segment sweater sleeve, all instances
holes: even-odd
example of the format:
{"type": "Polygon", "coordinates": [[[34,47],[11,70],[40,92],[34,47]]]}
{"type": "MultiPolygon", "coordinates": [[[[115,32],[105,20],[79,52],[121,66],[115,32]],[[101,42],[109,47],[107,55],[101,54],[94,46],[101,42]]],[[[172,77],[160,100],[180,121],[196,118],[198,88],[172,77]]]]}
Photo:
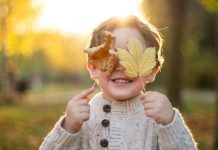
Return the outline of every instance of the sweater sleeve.
{"type": "Polygon", "coordinates": [[[183,120],[182,116],[177,109],[174,109],[175,111],[174,119],[173,120],[170,124],[166,125],[164,125],[158,124],[158,143],[160,150],[196,150],[196,144],[193,138],[191,133],[188,128],[185,124],[184,120],[183,120]]]}
{"type": "Polygon", "coordinates": [[[75,134],[70,133],[64,129],[63,129],[61,125],[64,119],[64,116],[62,116],[56,124],[52,130],[45,138],[39,149],[42,150],[50,150],[48,149],[57,150],[69,150],[67,149],[76,150],[80,150],[81,148],[81,133],[79,132],[75,134]]]}

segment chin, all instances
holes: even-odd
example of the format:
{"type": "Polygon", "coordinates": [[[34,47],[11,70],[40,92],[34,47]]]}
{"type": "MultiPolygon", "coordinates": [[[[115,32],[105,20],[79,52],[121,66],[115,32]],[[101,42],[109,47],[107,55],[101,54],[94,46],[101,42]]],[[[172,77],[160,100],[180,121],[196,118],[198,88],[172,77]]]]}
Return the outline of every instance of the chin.
{"type": "Polygon", "coordinates": [[[136,93],[132,94],[134,93],[129,93],[125,91],[125,92],[120,91],[116,91],[114,94],[113,91],[110,95],[112,96],[110,96],[112,100],[119,101],[123,101],[133,99],[131,98],[135,97],[141,93],[139,92],[140,93],[136,93]]]}
{"type": "Polygon", "coordinates": [[[126,96],[121,95],[117,95],[113,97],[115,98],[114,99],[117,101],[125,101],[131,99],[133,97],[129,97],[125,95],[126,96]]]}

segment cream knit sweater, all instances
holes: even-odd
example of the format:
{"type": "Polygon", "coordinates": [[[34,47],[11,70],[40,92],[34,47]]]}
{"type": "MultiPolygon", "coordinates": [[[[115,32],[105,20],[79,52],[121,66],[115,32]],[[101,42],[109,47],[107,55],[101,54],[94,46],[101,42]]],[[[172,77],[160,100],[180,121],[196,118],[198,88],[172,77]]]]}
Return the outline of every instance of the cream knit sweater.
{"type": "Polygon", "coordinates": [[[115,101],[111,102],[106,100],[102,98],[102,93],[99,93],[93,97],[90,104],[90,119],[83,124],[81,131],[75,134],[71,134],[61,127],[61,125],[64,119],[64,116],[58,121],[54,128],[47,136],[40,147],[41,150],[159,150],[195,150],[196,146],[195,142],[190,132],[186,126],[180,114],[176,108],[175,111],[175,115],[173,121],[169,124],[165,126],[158,124],[152,119],[144,115],[144,109],[142,103],[138,97],[124,102],[117,102],[115,101]]]}

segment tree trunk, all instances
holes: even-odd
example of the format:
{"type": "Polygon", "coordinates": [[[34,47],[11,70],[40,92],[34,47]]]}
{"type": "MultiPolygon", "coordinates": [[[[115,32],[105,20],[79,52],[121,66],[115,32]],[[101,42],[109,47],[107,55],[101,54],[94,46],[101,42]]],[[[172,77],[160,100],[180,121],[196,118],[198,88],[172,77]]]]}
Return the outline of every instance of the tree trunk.
{"type": "MultiPolygon", "coordinates": [[[[214,150],[217,150],[218,148],[218,72],[216,69],[216,99],[215,112],[216,110],[215,118],[216,116],[215,121],[215,136],[214,140],[215,138],[214,146],[214,150]]],[[[215,16],[215,48],[217,56],[218,58],[218,11],[216,11],[215,16]]]]}
{"type": "Polygon", "coordinates": [[[167,68],[166,78],[167,94],[174,107],[177,107],[182,108],[181,97],[180,93],[181,87],[181,70],[182,58],[181,51],[183,32],[185,12],[185,8],[186,0],[168,0],[169,4],[170,17],[169,32],[169,47],[167,50],[167,56],[166,60],[167,68]]]}
{"type": "Polygon", "coordinates": [[[6,35],[7,27],[6,22],[8,14],[8,9],[4,9],[7,7],[8,7],[9,2],[7,1],[2,3],[0,8],[4,13],[4,15],[2,16],[0,16],[0,29],[1,27],[0,33],[1,39],[0,44],[0,48],[2,56],[2,65],[1,83],[3,85],[1,85],[3,93],[3,97],[1,102],[0,103],[4,103],[8,104],[12,103],[12,88],[10,84],[10,80],[8,74],[8,60],[6,48],[6,35]]]}

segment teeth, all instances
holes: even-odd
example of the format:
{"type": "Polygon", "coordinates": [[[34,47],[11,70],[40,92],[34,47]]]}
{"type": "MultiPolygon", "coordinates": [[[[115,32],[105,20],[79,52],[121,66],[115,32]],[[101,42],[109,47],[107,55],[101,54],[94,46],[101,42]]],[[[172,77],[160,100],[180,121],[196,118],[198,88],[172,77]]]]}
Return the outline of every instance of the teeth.
{"type": "Polygon", "coordinates": [[[129,80],[117,79],[118,80],[114,80],[114,82],[119,83],[129,83],[130,81],[129,80]]]}

